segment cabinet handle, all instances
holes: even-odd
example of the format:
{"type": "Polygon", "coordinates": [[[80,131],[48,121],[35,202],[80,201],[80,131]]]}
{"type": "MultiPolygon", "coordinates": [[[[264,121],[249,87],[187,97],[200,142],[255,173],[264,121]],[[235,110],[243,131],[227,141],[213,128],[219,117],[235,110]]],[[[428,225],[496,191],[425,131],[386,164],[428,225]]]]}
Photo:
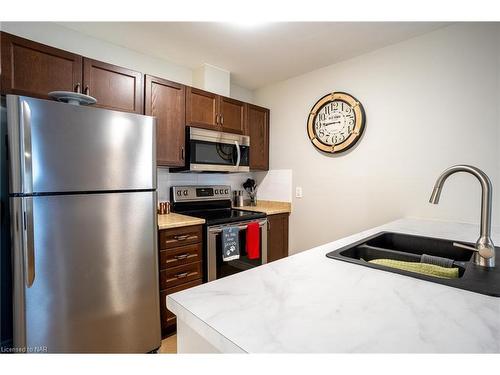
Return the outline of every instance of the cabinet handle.
{"type": "Polygon", "coordinates": [[[188,276],[188,272],[182,272],[184,273],[177,274],[174,276],[178,279],[184,278],[188,276]]]}
{"type": "Polygon", "coordinates": [[[177,255],[174,257],[178,260],[182,260],[188,258],[189,254],[190,253],[187,253],[183,254],[177,255]]]}
{"type": "Polygon", "coordinates": [[[219,123],[219,114],[216,114],[215,118],[215,122],[217,126],[219,123]]]}
{"type": "Polygon", "coordinates": [[[185,160],[185,151],[184,147],[181,147],[181,160],[185,160]]]}
{"type": "Polygon", "coordinates": [[[175,240],[179,241],[183,241],[189,238],[189,235],[177,235],[173,237],[175,240]]]}
{"type": "Polygon", "coordinates": [[[220,116],[221,125],[225,124],[224,123],[224,118],[222,114],[220,116]]]}
{"type": "Polygon", "coordinates": [[[84,94],[86,95],[90,95],[90,90],[88,85],[87,85],[84,90],[84,94]]]}
{"type": "Polygon", "coordinates": [[[81,93],[81,86],[80,82],[78,82],[75,87],[75,92],[77,93],[81,93]]]}

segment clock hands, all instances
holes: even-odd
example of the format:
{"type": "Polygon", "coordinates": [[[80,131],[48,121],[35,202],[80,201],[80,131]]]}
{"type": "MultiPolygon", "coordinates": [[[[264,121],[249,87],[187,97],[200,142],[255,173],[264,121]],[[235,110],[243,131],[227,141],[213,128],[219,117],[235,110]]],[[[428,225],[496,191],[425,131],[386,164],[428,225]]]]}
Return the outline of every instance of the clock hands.
{"type": "Polygon", "coordinates": [[[333,121],[335,122],[331,122],[322,124],[324,126],[328,126],[334,124],[339,124],[342,122],[340,121],[333,121]]]}

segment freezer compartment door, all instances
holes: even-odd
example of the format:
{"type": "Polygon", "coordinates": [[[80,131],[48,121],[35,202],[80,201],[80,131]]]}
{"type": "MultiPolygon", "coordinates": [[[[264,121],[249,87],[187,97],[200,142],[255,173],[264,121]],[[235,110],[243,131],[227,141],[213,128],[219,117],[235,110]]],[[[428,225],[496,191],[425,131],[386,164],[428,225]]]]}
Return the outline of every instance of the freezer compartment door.
{"type": "Polygon", "coordinates": [[[7,100],[9,127],[9,140],[13,163],[12,168],[13,182],[12,193],[74,192],[150,189],[156,189],[155,132],[155,119],[151,117],[89,107],[79,106],[39,99],[8,95],[7,100]]]}
{"type": "Polygon", "coordinates": [[[94,353],[145,353],[159,347],[161,339],[160,328],[157,253],[157,232],[155,208],[156,192],[135,192],[129,193],[48,196],[15,199],[32,199],[33,259],[33,280],[24,279],[25,321],[25,345],[29,348],[45,348],[49,352],[94,353]]]}

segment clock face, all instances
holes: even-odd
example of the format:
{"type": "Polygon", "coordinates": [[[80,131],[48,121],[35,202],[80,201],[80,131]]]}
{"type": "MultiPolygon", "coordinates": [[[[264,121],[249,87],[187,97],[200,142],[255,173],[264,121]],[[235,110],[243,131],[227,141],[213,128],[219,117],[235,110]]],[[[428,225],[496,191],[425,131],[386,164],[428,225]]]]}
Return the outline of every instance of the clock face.
{"type": "Polygon", "coordinates": [[[327,103],[320,109],[315,118],[314,125],[314,131],[320,142],[330,146],[340,144],[346,140],[353,133],[356,119],[354,111],[348,103],[340,100],[335,100],[327,103]]]}
{"type": "Polygon", "coordinates": [[[365,114],[361,103],[352,96],[346,93],[340,92],[335,92],[326,95],[317,102],[313,107],[309,115],[307,128],[309,137],[314,146],[323,152],[336,153],[345,151],[354,145],[359,139],[364,129],[365,121],[365,114]]]}

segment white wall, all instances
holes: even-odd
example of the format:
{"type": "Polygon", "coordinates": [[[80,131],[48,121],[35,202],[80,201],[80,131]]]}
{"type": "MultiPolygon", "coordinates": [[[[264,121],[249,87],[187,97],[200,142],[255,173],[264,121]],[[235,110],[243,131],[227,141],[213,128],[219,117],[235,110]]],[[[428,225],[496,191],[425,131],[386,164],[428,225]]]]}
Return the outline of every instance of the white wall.
{"type": "Polygon", "coordinates": [[[490,24],[458,24],[254,91],[255,102],[271,109],[270,152],[271,169],[293,169],[293,186],[303,186],[304,198],[294,199],[290,227],[290,251],[294,253],[402,216],[413,216],[476,222],[479,216],[480,188],[476,180],[466,175],[455,175],[446,183],[439,206],[427,204],[435,179],[444,168],[457,163],[467,163],[480,167],[491,177],[495,188],[494,224],[500,224],[499,186],[499,121],[497,109],[499,104],[499,47],[497,26],[490,24]],[[357,147],[344,155],[328,156],[314,150],[306,134],[306,120],[311,107],[321,96],[332,91],[346,91],[357,97],[365,107],[367,118],[366,130],[357,147]]]}
{"type": "Polygon", "coordinates": [[[250,103],[254,103],[254,96],[253,91],[250,90],[240,86],[233,83],[231,83],[230,88],[230,97],[246,102],[250,103]]]}

